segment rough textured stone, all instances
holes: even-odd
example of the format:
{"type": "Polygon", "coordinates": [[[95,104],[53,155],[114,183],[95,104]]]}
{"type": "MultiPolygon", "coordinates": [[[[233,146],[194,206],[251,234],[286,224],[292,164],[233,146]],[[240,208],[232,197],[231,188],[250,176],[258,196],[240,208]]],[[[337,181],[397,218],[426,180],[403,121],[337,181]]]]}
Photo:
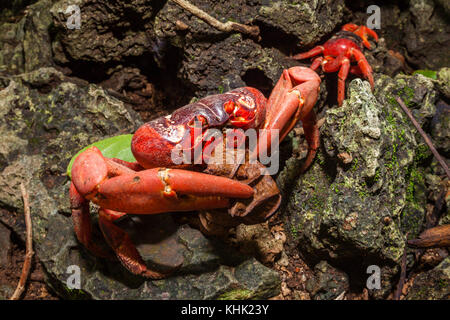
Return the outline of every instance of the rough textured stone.
{"type": "MultiPolygon", "coordinates": [[[[0,149],[3,165],[0,177],[0,206],[19,211],[23,210],[19,187],[20,182],[25,183],[29,191],[35,250],[49,278],[49,283],[59,295],[68,298],[124,299],[163,299],[268,298],[278,294],[280,281],[276,272],[263,266],[254,259],[240,255],[221,243],[208,240],[198,231],[185,226],[176,226],[169,216],[129,217],[119,223],[127,230],[143,256],[152,265],[161,268],[170,268],[183,262],[183,266],[175,275],[164,280],[150,281],[134,276],[116,261],[103,260],[92,256],[76,239],[70,217],[68,194],[69,181],[66,175],[66,167],[73,154],[88,144],[109,136],[133,132],[142,123],[136,113],[95,85],[82,86],[73,83],[53,68],[43,68],[9,79],[0,78],[0,118],[0,133],[3,137],[0,149]],[[66,284],[70,274],[68,267],[72,265],[78,266],[81,271],[81,289],[69,289],[66,284]]],[[[96,240],[102,242],[98,228],[94,228],[96,240]]]]}
{"type": "Polygon", "coordinates": [[[174,47],[183,48],[184,53],[181,68],[177,76],[194,89],[197,97],[213,93],[224,92],[232,88],[247,85],[256,86],[262,90],[268,95],[284,68],[299,64],[287,58],[280,50],[286,47],[294,48],[300,42],[303,47],[311,45],[333,30],[342,18],[343,1],[303,1],[299,2],[277,1],[256,1],[251,3],[231,1],[220,1],[213,3],[201,0],[191,2],[210,14],[222,21],[230,20],[246,24],[254,23],[261,26],[261,32],[265,39],[275,37],[272,42],[260,44],[239,34],[225,34],[216,30],[197,18],[185,12],[172,2],[167,2],[155,18],[155,33],[159,39],[163,39],[170,42],[174,47]],[[188,30],[180,31],[176,25],[176,21],[181,21],[189,26],[188,30]],[[263,34],[268,27],[273,33],[263,34]],[[280,41],[280,36],[283,32],[284,39],[280,41]],[[287,45],[283,42],[288,42],[293,45],[287,45]]]}
{"type": "Polygon", "coordinates": [[[438,71],[437,76],[438,87],[440,91],[444,95],[448,98],[450,99],[450,68],[448,67],[444,67],[446,68],[442,68],[438,71]]]}
{"type": "Polygon", "coordinates": [[[49,10],[52,4],[52,0],[42,0],[29,6],[24,16],[16,23],[9,23],[7,22],[0,24],[0,72],[4,72],[10,74],[15,74],[23,72],[28,72],[43,67],[53,65],[50,38],[48,30],[52,20],[49,10]]]}
{"type": "Polygon", "coordinates": [[[50,11],[53,19],[56,36],[52,44],[56,62],[65,63],[71,60],[101,62],[118,61],[125,58],[139,56],[151,50],[152,19],[155,13],[155,7],[162,1],[154,1],[150,2],[142,0],[128,1],[99,1],[95,0],[83,1],[62,0],[54,4],[50,11]],[[66,14],[67,8],[72,5],[79,5],[82,19],[80,29],[68,29],[66,25],[69,17],[74,13],[69,10],[66,14]]]}
{"type": "Polygon", "coordinates": [[[450,299],[450,257],[445,258],[438,266],[431,270],[427,272],[419,274],[415,279],[413,284],[411,288],[406,297],[407,300],[446,300],[450,299]]]}
{"type": "Polygon", "coordinates": [[[299,39],[302,46],[310,46],[318,42],[323,36],[328,34],[335,29],[342,19],[344,10],[344,1],[331,1],[327,0],[311,1],[266,1],[262,0],[262,5],[258,11],[259,15],[258,19],[267,25],[287,34],[292,35],[299,39]]]}
{"type": "Polygon", "coordinates": [[[6,227],[0,222],[0,249],[1,247],[0,254],[0,267],[5,266],[7,265],[9,261],[9,257],[12,243],[11,242],[10,234],[10,230],[6,227]]]}
{"type": "Polygon", "coordinates": [[[182,63],[182,67],[179,72],[179,77],[188,83],[196,89],[196,95],[200,96],[215,93],[225,92],[233,88],[249,85],[253,86],[257,85],[267,95],[270,93],[271,89],[279,78],[283,69],[296,65],[294,61],[288,59],[276,49],[262,49],[261,46],[248,39],[243,39],[240,34],[234,34],[222,41],[213,44],[205,43],[196,43],[187,48],[185,58],[182,63]]]}
{"type": "Polygon", "coordinates": [[[314,267],[314,277],[309,279],[306,284],[306,290],[310,293],[314,300],[330,300],[335,299],[344,292],[348,291],[349,287],[349,280],[347,275],[343,272],[330,266],[326,261],[322,261],[314,267]]]}
{"type": "Polygon", "coordinates": [[[236,227],[236,241],[240,247],[240,251],[257,256],[258,260],[266,264],[271,263],[279,259],[283,250],[283,245],[286,240],[286,236],[281,232],[276,232],[272,233],[268,226],[268,222],[254,225],[248,225],[242,224],[236,227]]]}
{"type": "Polygon", "coordinates": [[[321,129],[321,138],[323,144],[312,167],[300,177],[294,188],[285,216],[286,228],[293,242],[298,245],[303,255],[311,260],[326,259],[347,267],[343,271],[361,276],[369,265],[376,264],[395,270],[403,253],[404,241],[400,226],[400,218],[407,201],[406,190],[417,144],[411,127],[400,110],[394,110],[388,105],[381,104],[372,94],[368,83],[355,78],[350,84],[347,98],[342,107],[327,110],[325,123],[321,129]],[[346,153],[352,156],[351,163],[346,164],[338,160],[338,154],[346,153]]]}
{"type": "Polygon", "coordinates": [[[450,66],[450,55],[441,53],[447,52],[450,45],[450,27],[448,23],[448,19],[445,12],[438,7],[433,0],[411,0],[409,10],[411,14],[411,23],[407,24],[405,30],[405,37],[403,41],[410,55],[407,59],[413,64],[432,69],[450,66]]]}

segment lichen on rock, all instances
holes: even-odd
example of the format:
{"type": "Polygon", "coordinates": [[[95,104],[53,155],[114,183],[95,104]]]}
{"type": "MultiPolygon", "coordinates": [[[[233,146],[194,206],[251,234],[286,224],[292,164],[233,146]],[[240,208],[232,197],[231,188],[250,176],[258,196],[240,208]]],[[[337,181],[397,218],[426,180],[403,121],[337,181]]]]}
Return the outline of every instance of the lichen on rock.
{"type": "Polygon", "coordinates": [[[313,260],[324,259],[348,266],[344,270],[352,275],[365,273],[365,268],[372,264],[387,266],[392,277],[398,266],[405,244],[400,224],[401,216],[406,204],[406,190],[410,177],[408,173],[412,165],[417,144],[413,130],[402,113],[381,102],[372,94],[368,82],[356,79],[350,83],[347,97],[342,107],[328,110],[325,115],[326,120],[321,130],[322,147],[313,166],[303,175],[299,177],[289,201],[285,216],[288,232],[305,257],[313,260]],[[344,153],[351,155],[352,161],[348,163],[341,162],[338,156],[344,153]]]}
{"type": "Polygon", "coordinates": [[[420,274],[415,278],[413,283],[406,297],[407,300],[448,300],[450,297],[450,257],[448,257],[433,269],[424,273],[420,274]]]}

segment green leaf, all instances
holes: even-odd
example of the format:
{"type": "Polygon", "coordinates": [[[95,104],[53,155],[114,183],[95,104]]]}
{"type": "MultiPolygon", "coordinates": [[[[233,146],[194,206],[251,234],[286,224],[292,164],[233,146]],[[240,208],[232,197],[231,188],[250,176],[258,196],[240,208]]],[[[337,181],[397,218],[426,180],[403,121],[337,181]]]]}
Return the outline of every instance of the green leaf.
{"type": "Polygon", "coordinates": [[[420,74],[426,77],[436,80],[437,78],[437,73],[436,71],[424,69],[425,70],[417,70],[412,74],[420,74]]]}
{"type": "Polygon", "coordinates": [[[131,140],[133,136],[132,134],[122,135],[113,137],[98,141],[84,148],[77,153],[71,160],[67,168],[67,175],[71,178],[71,171],[73,163],[78,155],[88,148],[95,146],[100,150],[105,157],[112,158],[117,158],[125,161],[134,162],[136,161],[131,151],[131,140]]]}

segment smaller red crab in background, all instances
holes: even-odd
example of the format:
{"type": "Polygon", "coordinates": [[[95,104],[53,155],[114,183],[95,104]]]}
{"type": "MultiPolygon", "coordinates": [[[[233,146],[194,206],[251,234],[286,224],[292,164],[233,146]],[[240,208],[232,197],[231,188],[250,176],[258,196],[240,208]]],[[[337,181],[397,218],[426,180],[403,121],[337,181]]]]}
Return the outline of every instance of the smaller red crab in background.
{"type": "Polygon", "coordinates": [[[365,26],[358,26],[354,24],[347,24],[342,27],[342,31],[338,32],[335,36],[323,44],[315,47],[307,52],[295,55],[291,58],[298,60],[309,58],[322,54],[322,56],[315,58],[310,68],[315,71],[321,65],[324,72],[334,72],[339,71],[338,76],[338,105],[341,106],[345,97],[345,81],[349,72],[359,76],[364,76],[370,83],[373,90],[374,82],[372,74],[372,69],[362,52],[364,46],[369,49],[371,48],[368,38],[369,35],[378,41],[378,35],[371,29],[365,26]],[[353,66],[351,62],[357,62],[353,66]]]}

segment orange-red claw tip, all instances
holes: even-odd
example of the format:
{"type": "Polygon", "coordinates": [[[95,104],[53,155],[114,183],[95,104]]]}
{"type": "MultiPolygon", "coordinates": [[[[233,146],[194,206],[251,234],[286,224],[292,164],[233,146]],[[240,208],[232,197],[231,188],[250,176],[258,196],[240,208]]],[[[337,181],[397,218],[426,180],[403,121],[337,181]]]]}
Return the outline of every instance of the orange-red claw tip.
{"type": "Polygon", "coordinates": [[[106,163],[100,151],[97,147],[93,147],[88,149],[83,152],[76,158],[72,167],[72,181],[78,192],[83,195],[87,194],[93,191],[97,185],[105,179],[108,171],[106,163]]]}

